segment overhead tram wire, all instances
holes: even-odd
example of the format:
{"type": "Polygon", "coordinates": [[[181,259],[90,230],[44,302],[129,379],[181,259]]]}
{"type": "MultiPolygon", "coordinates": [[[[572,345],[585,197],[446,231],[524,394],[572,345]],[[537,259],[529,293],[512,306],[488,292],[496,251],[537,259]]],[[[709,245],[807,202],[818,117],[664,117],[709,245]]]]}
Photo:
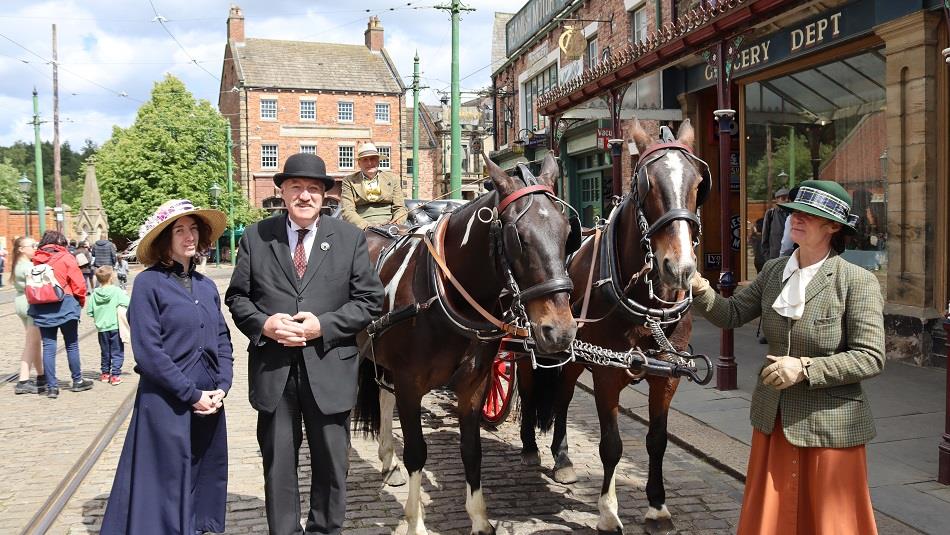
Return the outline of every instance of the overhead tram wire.
{"type": "Polygon", "coordinates": [[[163,29],[169,36],[179,47],[183,52],[191,61],[195,65],[205,72],[215,80],[220,82],[220,79],[197,61],[187,50],[184,46],[172,33],[168,28],[165,23],[168,20],[158,12],[153,0],[148,0],[155,15],[154,21],[157,21],[163,29]]]}
{"type": "MultiPolygon", "coordinates": [[[[125,98],[140,103],[145,103],[141,100],[130,96],[124,91],[117,91],[111,88],[107,87],[76,72],[66,68],[59,64],[59,69],[100,88],[121,98],[125,98]]],[[[51,64],[52,60],[44,57],[4,34],[0,32],[0,36],[25,51],[41,60],[46,64],[51,64]]]]}

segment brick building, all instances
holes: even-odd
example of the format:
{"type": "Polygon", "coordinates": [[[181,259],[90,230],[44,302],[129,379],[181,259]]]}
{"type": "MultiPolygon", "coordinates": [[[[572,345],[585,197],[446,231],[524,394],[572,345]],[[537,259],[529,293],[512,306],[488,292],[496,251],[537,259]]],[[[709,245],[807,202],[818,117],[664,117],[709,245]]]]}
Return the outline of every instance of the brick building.
{"type": "Polygon", "coordinates": [[[722,255],[732,255],[738,280],[754,278],[747,229],[771,201],[773,191],[813,178],[833,179],[845,185],[855,199],[855,207],[869,223],[842,256],[875,272],[885,296],[888,355],[912,358],[922,364],[943,361],[941,318],[950,297],[950,217],[943,207],[950,206],[948,72],[940,51],[948,46],[948,29],[938,0],[883,2],[875,0],[531,0],[504,22],[505,60],[493,73],[497,159],[505,168],[520,160],[537,161],[549,150],[557,150],[562,160],[561,194],[579,210],[588,224],[607,214],[615,167],[626,192],[635,155],[627,151],[631,117],[635,116],[655,130],[659,122],[675,127],[688,117],[696,128],[696,151],[713,169],[713,193],[702,213],[704,234],[699,255],[706,277],[717,279],[722,255]],[[721,138],[712,112],[725,108],[734,110],[730,135],[721,138]],[[730,211],[720,210],[720,180],[728,180],[730,211]],[[616,162],[603,143],[609,138],[619,139],[616,162]],[[720,163],[719,150],[730,139],[729,161],[720,163]],[[722,251],[721,228],[729,229],[728,250],[722,251]],[[720,80],[719,59],[729,67],[720,80]]]}
{"type": "MultiPolygon", "coordinates": [[[[271,180],[291,154],[313,151],[324,159],[329,174],[339,179],[357,170],[356,151],[362,142],[373,141],[381,153],[381,167],[402,176],[405,159],[400,139],[405,88],[394,64],[384,48],[384,30],[378,18],[372,15],[364,32],[365,45],[356,45],[246,38],[244,15],[238,6],[231,6],[227,24],[227,40],[218,106],[221,112],[231,123],[236,177],[254,207],[276,208],[282,205],[271,180]]],[[[338,185],[330,195],[339,193],[338,185]]]]}

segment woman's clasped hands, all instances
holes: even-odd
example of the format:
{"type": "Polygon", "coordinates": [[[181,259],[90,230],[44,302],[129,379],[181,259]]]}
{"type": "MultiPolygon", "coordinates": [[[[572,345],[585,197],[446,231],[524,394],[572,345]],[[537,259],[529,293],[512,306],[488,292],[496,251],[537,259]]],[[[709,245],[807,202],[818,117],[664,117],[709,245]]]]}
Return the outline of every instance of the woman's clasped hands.
{"type": "Polygon", "coordinates": [[[203,416],[215,414],[223,407],[223,400],[227,394],[222,389],[218,389],[211,391],[202,391],[202,396],[197,402],[193,404],[194,413],[203,416]]]}

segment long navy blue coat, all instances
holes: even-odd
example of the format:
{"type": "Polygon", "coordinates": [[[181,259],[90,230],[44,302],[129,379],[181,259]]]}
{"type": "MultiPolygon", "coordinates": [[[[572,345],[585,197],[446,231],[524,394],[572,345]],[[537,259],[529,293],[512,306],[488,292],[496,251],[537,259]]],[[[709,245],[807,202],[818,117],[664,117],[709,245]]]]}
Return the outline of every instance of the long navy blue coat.
{"type": "Polygon", "coordinates": [[[144,534],[193,535],[198,531],[224,532],[227,485],[227,440],[224,410],[210,416],[193,415],[192,405],[200,398],[202,390],[230,390],[233,374],[233,358],[229,332],[220,309],[220,301],[215,284],[201,274],[193,273],[191,294],[186,290],[169,270],[152,267],[136,277],[128,314],[136,363],[135,371],[141,375],[133,413],[100,533],[104,535],[144,534]]]}

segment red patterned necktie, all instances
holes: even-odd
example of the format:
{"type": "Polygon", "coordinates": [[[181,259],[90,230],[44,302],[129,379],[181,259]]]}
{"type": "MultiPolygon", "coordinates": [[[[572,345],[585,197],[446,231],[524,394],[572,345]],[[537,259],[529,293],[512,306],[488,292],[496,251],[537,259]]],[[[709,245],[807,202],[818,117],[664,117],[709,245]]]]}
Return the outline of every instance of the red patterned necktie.
{"type": "Polygon", "coordinates": [[[303,228],[296,231],[298,234],[298,240],[294,249],[293,257],[293,261],[298,277],[302,279],[306,271],[307,265],[307,261],[304,243],[304,239],[310,229],[303,228]]]}

